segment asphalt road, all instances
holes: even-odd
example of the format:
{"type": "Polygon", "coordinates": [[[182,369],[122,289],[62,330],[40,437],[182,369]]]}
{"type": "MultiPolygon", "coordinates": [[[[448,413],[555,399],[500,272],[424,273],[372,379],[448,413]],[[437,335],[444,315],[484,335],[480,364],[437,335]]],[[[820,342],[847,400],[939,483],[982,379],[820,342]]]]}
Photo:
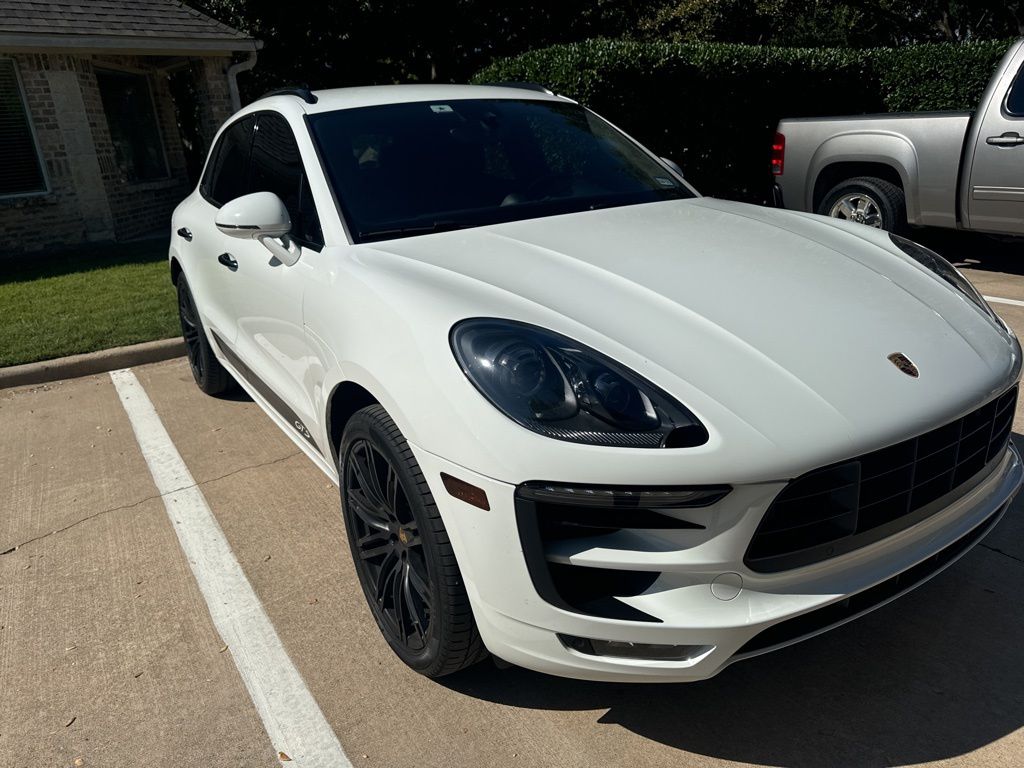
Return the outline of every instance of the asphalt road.
{"type": "MultiPolygon", "coordinates": [[[[793,647],[731,666],[715,679],[690,685],[634,686],[582,683],[486,664],[435,683],[413,674],[392,657],[365,607],[347,551],[336,489],[255,406],[244,398],[217,400],[199,393],[183,360],[140,367],[135,372],[300,676],[354,766],[715,766],[747,764],[804,767],[926,764],[1024,766],[1024,498],[1019,498],[1002,523],[961,561],[913,593],[847,626],[793,647]]],[[[112,380],[104,375],[0,393],[0,766],[269,766],[289,763],[272,743],[235,663],[236,648],[226,648],[174,529],[112,380]]],[[[1024,302],[1024,247],[928,232],[922,238],[964,267],[986,295],[1024,302]]],[[[1024,305],[997,303],[996,309],[1024,338],[1024,305]]],[[[1024,406],[1018,406],[1014,438],[1024,448],[1024,406]]]]}

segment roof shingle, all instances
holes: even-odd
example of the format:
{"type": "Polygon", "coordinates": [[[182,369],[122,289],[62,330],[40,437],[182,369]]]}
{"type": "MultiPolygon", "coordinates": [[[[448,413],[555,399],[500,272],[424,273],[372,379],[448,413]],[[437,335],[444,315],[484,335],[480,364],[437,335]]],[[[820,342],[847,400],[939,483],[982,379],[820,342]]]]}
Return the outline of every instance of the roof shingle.
{"type": "Polygon", "coordinates": [[[176,0],[61,0],[52,1],[31,0],[0,0],[0,34],[35,34],[69,36],[144,38],[137,42],[164,40],[197,39],[230,42],[236,46],[254,41],[247,35],[193,9],[176,0]]]}

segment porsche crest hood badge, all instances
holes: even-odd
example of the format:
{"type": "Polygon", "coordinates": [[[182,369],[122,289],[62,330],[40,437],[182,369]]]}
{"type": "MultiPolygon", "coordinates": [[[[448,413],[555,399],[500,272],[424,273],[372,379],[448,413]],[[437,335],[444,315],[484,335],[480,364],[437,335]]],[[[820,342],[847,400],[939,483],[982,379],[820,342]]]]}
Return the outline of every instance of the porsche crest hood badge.
{"type": "Polygon", "coordinates": [[[889,355],[887,359],[897,368],[903,373],[914,378],[918,378],[920,374],[918,367],[907,357],[901,353],[897,352],[889,355]]]}

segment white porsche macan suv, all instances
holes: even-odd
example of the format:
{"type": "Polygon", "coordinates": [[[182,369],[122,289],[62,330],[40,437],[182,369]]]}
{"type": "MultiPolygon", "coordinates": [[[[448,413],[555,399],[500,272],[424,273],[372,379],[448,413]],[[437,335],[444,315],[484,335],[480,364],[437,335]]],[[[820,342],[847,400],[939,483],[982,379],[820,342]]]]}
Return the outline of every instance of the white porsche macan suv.
{"type": "Polygon", "coordinates": [[[201,390],[215,395],[238,383],[341,489],[341,507],[358,576],[380,630],[401,660],[429,677],[453,672],[487,656],[557,675],[607,681],[684,681],[710,677],[726,665],[824,631],[889,601],[955,561],[995,525],[1021,484],[1023,467],[1010,439],[1022,353],[1017,340],[960,273],[934,253],[909,241],[853,223],[699,197],[677,170],[577,103],[533,87],[412,85],[271,93],[233,116],[216,137],[199,186],[173,213],[170,261],[192,371],[201,390]]]}

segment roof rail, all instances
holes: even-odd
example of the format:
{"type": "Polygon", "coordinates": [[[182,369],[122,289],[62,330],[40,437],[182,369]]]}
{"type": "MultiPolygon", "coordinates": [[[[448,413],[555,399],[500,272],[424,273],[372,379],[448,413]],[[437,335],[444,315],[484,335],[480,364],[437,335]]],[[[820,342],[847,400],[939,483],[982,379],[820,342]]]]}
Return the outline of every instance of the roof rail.
{"type": "Polygon", "coordinates": [[[503,87],[540,92],[554,96],[554,92],[542,85],[530,82],[525,82],[508,81],[504,82],[497,82],[483,83],[482,85],[497,87],[503,87]]]}
{"type": "Polygon", "coordinates": [[[307,103],[312,104],[316,104],[318,99],[307,86],[292,86],[270,91],[264,94],[260,98],[265,98],[273,96],[289,95],[298,97],[307,103]]]}

